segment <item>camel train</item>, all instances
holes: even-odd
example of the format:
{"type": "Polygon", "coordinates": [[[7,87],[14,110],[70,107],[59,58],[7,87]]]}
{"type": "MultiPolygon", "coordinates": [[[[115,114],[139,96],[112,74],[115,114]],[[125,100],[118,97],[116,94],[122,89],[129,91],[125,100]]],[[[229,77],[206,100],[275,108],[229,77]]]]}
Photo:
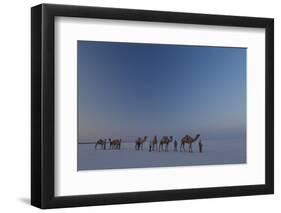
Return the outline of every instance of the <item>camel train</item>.
{"type": "MultiPolygon", "coordinates": [[[[159,142],[158,146],[158,141],[156,136],[155,135],[151,141],[150,140],[149,147],[149,151],[157,151],[162,152],[160,151],[168,152],[169,150],[169,144],[173,142],[173,136],[163,136],[159,142]]],[[[186,135],[181,139],[180,144],[180,151],[182,151],[186,152],[185,146],[187,143],[188,147],[188,152],[193,152],[192,145],[194,143],[199,140],[199,149],[201,153],[202,151],[202,143],[200,138],[200,134],[197,134],[193,139],[190,135],[186,135]]],[[[109,147],[110,150],[120,150],[121,148],[122,139],[108,139],[109,147]]],[[[135,142],[135,150],[138,151],[143,151],[144,144],[145,144],[148,138],[148,136],[144,136],[143,138],[141,137],[137,138],[135,142]]],[[[99,146],[100,148],[101,149],[106,150],[107,139],[99,139],[95,144],[95,148],[96,150],[99,146]]],[[[174,150],[177,150],[177,143],[175,140],[174,145],[174,150]]]]}

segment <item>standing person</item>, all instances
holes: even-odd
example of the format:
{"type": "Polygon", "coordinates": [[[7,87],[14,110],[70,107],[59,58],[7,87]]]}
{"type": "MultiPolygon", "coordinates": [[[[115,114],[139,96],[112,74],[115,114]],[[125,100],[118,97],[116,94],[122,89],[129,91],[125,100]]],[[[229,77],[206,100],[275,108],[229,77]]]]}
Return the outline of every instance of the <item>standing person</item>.
{"type": "Polygon", "coordinates": [[[111,138],[107,139],[109,140],[109,149],[112,149],[112,143],[111,138]]]}
{"type": "Polygon", "coordinates": [[[106,145],[107,139],[104,139],[104,146],[103,147],[105,151],[106,149],[106,145]]]}
{"type": "Polygon", "coordinates": [[[152,146],[153,142],[154,141],[150,140],[149,145],[149,152],[153,151],[152,150],[152,146]]]}
{"type": "Polygon", "coordinates": [[[203,145],[201,141],[201,138],[199,141],[199,152],[201,153],[203,150],[203,145]]]}
{"type": "Polygon", "coordinates": [[[174,140],[174,151],[177,152],[177,144],[178,144],[177,140],[174,140]]]}
{"type": "Polygon", "coordinates": [[[157,136],[154,136],[152,143],[152,151],[157,151],[157,147],[158,141],[157,140],[157,136]]]}

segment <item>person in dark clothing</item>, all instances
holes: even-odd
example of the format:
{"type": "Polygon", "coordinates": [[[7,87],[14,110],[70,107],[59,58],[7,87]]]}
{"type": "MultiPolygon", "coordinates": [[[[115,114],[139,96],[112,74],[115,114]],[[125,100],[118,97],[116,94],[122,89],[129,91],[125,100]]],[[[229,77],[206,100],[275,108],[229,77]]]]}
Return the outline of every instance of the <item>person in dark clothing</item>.
{"type": "Polygon", "coordinates": [[[178,143],[176,139],[174,142],[174,151],[177,152],[177,145],[178,143]]]}
{"type": "Polygon", "coordinates": [[[199,141],[199,152],[201,153],[203,150],[203,145],[201,139],[199,141]]]}
{"type": "Polygon", "coordinates": [[[149,147],[149,152],[153,151],[152,150],[152,142],[153,144],[152,140],[150,140],[149,147]]]}

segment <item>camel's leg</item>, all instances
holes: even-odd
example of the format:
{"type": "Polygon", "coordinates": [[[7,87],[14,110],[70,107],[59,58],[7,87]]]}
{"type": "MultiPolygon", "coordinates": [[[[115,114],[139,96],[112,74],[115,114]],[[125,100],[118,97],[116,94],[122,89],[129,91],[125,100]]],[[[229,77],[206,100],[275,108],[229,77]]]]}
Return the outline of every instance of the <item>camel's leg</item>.
{"type": "Polygon", "coordinates": [[[180,151],[184,150],[185,153],[186,149],[185,151],[185,145],[186,144],[182,143],[181,142],[180,151]]]}
{"type": "Polygon", "coordinates": [[[186,152],[185,145],[183,142],[183,148],[184,152],[186,152]]]}

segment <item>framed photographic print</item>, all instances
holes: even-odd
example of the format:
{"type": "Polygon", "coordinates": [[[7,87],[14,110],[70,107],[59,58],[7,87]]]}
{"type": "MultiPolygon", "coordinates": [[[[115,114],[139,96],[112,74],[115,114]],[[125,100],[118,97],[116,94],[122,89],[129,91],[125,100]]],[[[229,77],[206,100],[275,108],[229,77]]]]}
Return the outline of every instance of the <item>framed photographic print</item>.
{"type": "Polygon", "coordinates": [[[42,208],[51,208],[145,202],[267,194],[273,194],[274,188],[274,20],[269,18],[245,17],[107,8],[42,4],[31,8],[31,59],[32,85],[31,196],[32,205],[42,208]]]}

